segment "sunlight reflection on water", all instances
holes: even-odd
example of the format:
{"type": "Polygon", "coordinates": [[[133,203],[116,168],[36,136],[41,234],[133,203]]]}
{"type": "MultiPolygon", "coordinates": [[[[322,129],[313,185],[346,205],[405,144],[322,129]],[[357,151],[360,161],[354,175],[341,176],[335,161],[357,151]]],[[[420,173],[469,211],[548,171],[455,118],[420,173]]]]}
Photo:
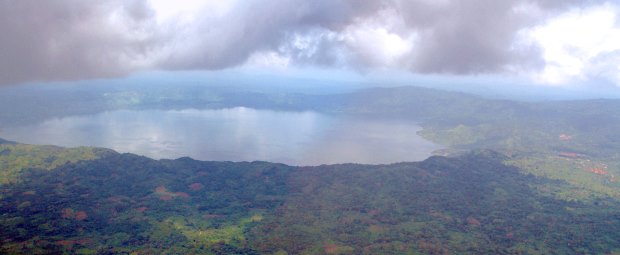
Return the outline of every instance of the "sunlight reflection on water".
{"type": "Polygon", "coordinates": [[[122,152],[129,152],[155,158],[175,158],[186,156],[202,160],[211,160],[250,161],[259,160],[284,163],[294,165],[311,165],[341,163],[367,163],[372,164],[422,160],[430,156],[431,152],[442,147],[420,137],[415,133],[421,129],[415,122],[396,120],[384,120],[365,118],[344,118],[313,112],[285,112],[238,107],[215,110],[197,110],[193,109],[170,111],[155,110],[139,111],[124,110],[107,112],[91,115],[52,119],[32,125],[1,130],[0,137],[24,143],[37,144],[50,144],[69,147],[80,146],[94,146],[110,148],[122,152]]]}

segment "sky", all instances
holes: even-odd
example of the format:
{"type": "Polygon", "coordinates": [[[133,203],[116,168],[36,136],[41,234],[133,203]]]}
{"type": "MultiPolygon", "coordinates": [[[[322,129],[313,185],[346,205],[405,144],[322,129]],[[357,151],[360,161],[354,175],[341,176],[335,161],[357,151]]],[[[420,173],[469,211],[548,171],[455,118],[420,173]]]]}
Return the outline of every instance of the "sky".
{"type": "Polygon", "coordinates": [[[579,86],[597,88],[620,88],[620,1],[574,0],[305,0],[68,0],[0,0],[0,85],[42,82],[75,81],[127,77],[139,73],[159,72],[182,73],[189,71],[202,72],[219,72],[229,70],[268,70],[273,73],[312,76],[316,70],[354,73],[356,77],[388,77],[395,72],[409,78],[465,80],[470,83],[502,81],[506,84],[523,84],[556,87],[579,86]]]}

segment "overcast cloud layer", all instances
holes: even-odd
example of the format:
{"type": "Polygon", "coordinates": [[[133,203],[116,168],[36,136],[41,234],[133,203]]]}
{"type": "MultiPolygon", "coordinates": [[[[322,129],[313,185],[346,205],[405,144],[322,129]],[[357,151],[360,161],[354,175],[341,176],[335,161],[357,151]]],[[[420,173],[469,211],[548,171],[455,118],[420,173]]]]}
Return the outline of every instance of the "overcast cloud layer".
{"type": "Polygon", "coordinates": [[[346,67],[360,70],[385,69],[404,70],[421,73],[468,75],[473,74],[491,74],[525,76],[538,83],[561,84],[571,81],[603,80],[620,86],[620,12],[617,3],[602,1],[540,0],[523,1],[509,0],[385,0],[242,0],[218,1],[116,0],[103,1],[65,0],[0,0],[0,85],[32,81],[73,80],[120,76],[141,70],[159,69],[172,70],[213,70],[245,65],[271,66],[278,68],[302,66],[346,67]]]}

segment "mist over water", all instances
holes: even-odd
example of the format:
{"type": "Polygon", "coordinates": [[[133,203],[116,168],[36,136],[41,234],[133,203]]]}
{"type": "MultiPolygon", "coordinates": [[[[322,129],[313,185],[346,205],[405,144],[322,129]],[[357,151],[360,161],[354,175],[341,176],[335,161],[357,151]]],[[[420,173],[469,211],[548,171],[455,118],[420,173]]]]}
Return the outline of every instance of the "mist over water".
{"type": "Polygon", "coordinates": [[[155,158],[175,158],[187,156],[201,160],[232,161],[253,161],[258,160],[284,163],[292,165],[314,165],[340,163],[362,163],[375,164],[422,160],[430,156],[432,151],[443,148],[415,134],[422,128],[414,122],[402,120],[391,120],[364,118],[339,117],[313,112],[285,112],[238,107],[218,110],[185,110],[165,111],[161,110],[131,111],[127,110],[104,112],[99,114],[50,119],[33,125],[4,129],[0,131],[0,137],[22,143],[37,144],[50,144],[69,147],[82,146],[93,146],[110,148],[120,152],[129,152],[155,158]]]}

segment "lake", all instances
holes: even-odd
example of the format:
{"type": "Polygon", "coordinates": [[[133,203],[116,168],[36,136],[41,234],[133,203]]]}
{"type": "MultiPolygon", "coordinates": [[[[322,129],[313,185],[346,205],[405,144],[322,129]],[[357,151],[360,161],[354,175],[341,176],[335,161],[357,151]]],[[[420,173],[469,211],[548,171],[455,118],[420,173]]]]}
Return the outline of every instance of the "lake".
{"type": "Polygon", "coordinates": [[[285,112],[238,107],[214,110],[157,110],[135,111],[125,110],[106,112],[92,115],[76,116],[50,119],[36,124],[19,127],[1,129],[0,137],[22,143],[37,144],[49,144],[68,147],[85,146],[93,146],[110,148],[120,152],[129,152],[158,159],[188,156],[200,160],[233,161],[253,161],[257,160],[283,163],[291,165],[313,165],[343,163],[361,163],[376,164],[422,160],[430,156],[433,151],[443,147],[424,139],[416,134],[422,128],[414,122],[403,120],[392,120],[335,116],[314,112],[285,112]]]}

